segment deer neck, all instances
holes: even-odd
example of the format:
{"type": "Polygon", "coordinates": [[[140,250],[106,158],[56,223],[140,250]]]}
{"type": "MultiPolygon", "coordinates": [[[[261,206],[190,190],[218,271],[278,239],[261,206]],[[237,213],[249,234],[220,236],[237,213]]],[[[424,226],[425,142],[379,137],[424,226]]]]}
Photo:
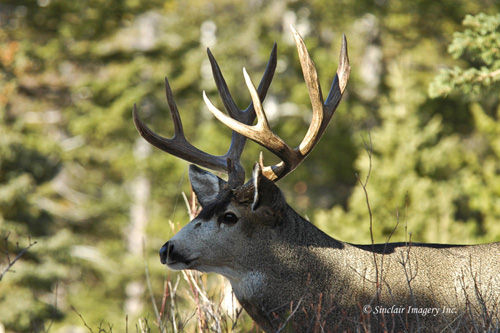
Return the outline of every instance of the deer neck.
{"type": "Polygon", "coordinates": [[[255,247],[256,251],[246,255],[242,263],[237,263],[238,267],[233,275],[224,274],[230,281],[237,298],[241,301],[247,301],[257,298],[267,297],[270,291],[281,289],[285,284],[298,291],[292,295],[284,295],[289,298],[297,296],[300,290],[308,290],[307,285],[314,286],[322,282],[334,284],[336,277],[345,273],[343,268],[349,254],[344,250],[355,251],[360,251],[347,244],[330,237],[294,211],[291,207],[287,206],[283,216],[284,222],[275,227],[267,239],[263,240],[261,245],[255,247]]]}
{"type": "Polygon", "coordinates": [[[289,310],[291,304],[296,304],[300,301],[310,304],[316,302],[320,294],[325,295],[324,300],[331,295],[351,294],[356,293],[355,286],[347,282],[355,279],[351,276],[356,273],[350,268],[350,256],[359,257],[358,253],[363,251],[330,237],[303,218],[288,206],[285,214],[286,222],[275,227],[268,242],[260,247],[262,251],[254,253],[246,258],[251,262],[237,280],[229,278],[236,297],[250,315],[265,329],[272,331],[275,327],[268,320],[272,317],[272,313],[289,310]]]}

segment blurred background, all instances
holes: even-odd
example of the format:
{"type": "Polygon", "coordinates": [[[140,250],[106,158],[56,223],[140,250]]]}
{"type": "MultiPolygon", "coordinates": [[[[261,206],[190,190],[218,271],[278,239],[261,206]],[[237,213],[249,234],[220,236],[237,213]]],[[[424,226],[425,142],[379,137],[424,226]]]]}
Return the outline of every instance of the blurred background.
{"type": "MultiPolygon", "coordinates": [[[[205,49],[209,47],[218,61],[237,104],[244,109],[251,101],[242,77],[243,65],[256,83],[260,80],[274,41],[278,43],[277,71],[264,105],[273,129],[291,145],[297,145],[305,134],[311,117],[310,103],[289,27],[292,23],[303,37],[317,68],[324,93],[328,91],[337,66],[342,33],[347,36],[352,71],[345,96],[321,142],[297,170],[278,183],[293,207],[331,236],[347,242],[370,243],[369,215],[364,192],[357,179],[364,181],[371,170],[367,188],[372,215],[375,242],[411,241],[467,244],[500,241],[500,3],[495,0],[396,1],[386,0],[243,1],[35,0],[1,0],[0,5],[0,274],[0,332],[70,332],[144,330],[158,331],[158,316],[171,319],[160,328],[170,331],[203,330],[195,304],[200,291],[192,288],[195,282],[207,289],[206,295],[220,299],[223,278],[168,272],[160,263],[157,250],[189,219],[182,193],[190,194],[186,163],[149,146],[136,132],[130,111],[136,102],[144,121],[157,132],[170,138],[173,128],[164,94],[164,77],[168,75],[189,140],[201,149],[214,154],[224,154],[230,139],[230,130],[217,122],[206,109],[201,96],[203,89],[222,110],[205,49]]],[[[241,159],[248,173],[261,148],[250,141],[241,159]]],[[[235,328],[243,332],[253,327],[247,316],[235,328]]],[[[266,163],[277,162],[273,155],[265,153],[266,163]]]]}

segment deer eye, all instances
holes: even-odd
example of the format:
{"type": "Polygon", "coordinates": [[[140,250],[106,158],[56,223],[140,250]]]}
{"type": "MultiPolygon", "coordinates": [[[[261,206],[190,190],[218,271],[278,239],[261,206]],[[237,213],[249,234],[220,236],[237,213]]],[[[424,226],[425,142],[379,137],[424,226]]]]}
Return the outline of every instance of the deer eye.
{"type": "Polygon", "coordinates": [[[221,222],[227,224],[234,224],[238,221],[238,217],[232,212],[226,212],[221,218],[221,222]]]}

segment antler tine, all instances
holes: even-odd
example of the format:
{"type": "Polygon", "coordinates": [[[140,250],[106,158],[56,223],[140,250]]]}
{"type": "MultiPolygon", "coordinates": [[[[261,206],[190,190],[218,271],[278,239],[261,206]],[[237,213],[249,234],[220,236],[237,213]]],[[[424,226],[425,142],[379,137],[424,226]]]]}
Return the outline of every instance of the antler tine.
{"type": "MultiPolygon", "coordinates": [[[[230,116],[238,120],[247,124],[251,124],[255,118],[255,114],[253,108],[253,103],[250,103],[248,107],[244,110],[240,110],[236,105],[230,93],[224,78],[218,65],[211,51],[207,48],[208,55],[211,65],[214,79],[222,101],[230,116]]],[[[277,44],[274,43],[266,68],[263,76],[258,88],[258,93],[261,100],[263,100],[266,95],[274,74],[277,62],[277,44]]]]}
{"type": "Polygon", "coordinates": [[[344,34],[343,36],[338,69],[325,103],[323,103],[321,88],[315,66],[307,51],[306,47],[301,37],[293,27],[291,28],[297,47],[300,61],[305,81],[309,91],[313,114],[310,126],[304,138],[298,148],[299,151],[304,157],[311,152],[314,147],[321,137],[336,109],[344,91],[346,86],[350,71],[349,61],[347,54],[347,42],[344,34]]]}
{"type": "Polygon", "coordinates": [[[333,113],[338,105],[345,90],[349,76],[350,72],[350,67],[347,49],[347,42],[345,34],[343,34],[341,50],[339,57],[339,63],[336,75],[334,79],[325,103],[327,111],[333,113]]]}
{"type": "Polygon", "coordinates": [[[165,76],[165,81],[166,97],[169,108],[171,112],[171,116],[174,124],[174,137],[176,136],[180,136],[184,137],[184,133],[182,123],[173,95],[173,93],[169,84],[168,78],[166,77],[165,76]]]}
{"type": "MultiPolygon", "coordinates": [[[[257,89],[258,95],[260,100],[263,101],[266,95],[273,78],[277,63],[277,43],[275,42],[273,46],[267,66],[263,77],[257,89]]],[[[253,115],[252,122],[255,118],[253,100],[245,111],[249,113],[249,117],[253,115]]]]}
{"type": "MultiPolygon", "coordinates": [[[[219,94],[228,113],[231,117],[245,124],[252,124],[255,118],[254,106],[252,102],[245,110],[240,110],[236,105],[230,93],[227,85],[220,69],[211,51],[207,47],[207,52],[210,62],[214,78],[219,94]]],[[[231,144],[229,149],[225,156],[235,163],[233,168],[228,168],[229,178],[229,182],[237,186],[244,182],[244,171],[241,175],[242,168],[239,161],[247,138],[233,130],[231,144]]],[[[261,99],[264,99],[266,95],[274,74],[277,62],[277,44],[274,43],[266,68],[258,88],[258,94],[261,99]]]]}
{"type": "Polygon", "coordinates": [[[349,61],[347,51],[347,43],[345,35],[343,36],[338,68],[326,101],[327,102],[323,103],[322,93],[315,65],[309,55],[305,45],[301,37],[295,29],[291,26],[292,31],[297,48],[305,82],[308,89],[311,102],[313,114],[310,126],[304,138],[300,144],[296,149],[297,153],[301,155],[299,158],[299,163],[309,154],[320,139],[331,119],[340,101],[346,86],[350,72],[349,61]]]}
{"type": "Polygon", "coordinates": [[[161,136],[152,131],[148,126],[143,123],[138,114],[137,106],[134,103],[133,116],[133,120],[136,127],[142,137],[152,145],[168,153],[188,161],[210,169],[223,172],[227,170],[225,158],[208,154],[191,145],[186,139],[184,135],[181,119],[167,78],[165,78],[166,96],[174,125],[174,136],[169,139],[161,136]]]}
{"type": "Polygon", "coordinates": [[[207,48],[207,52],[208,56],[211,66],[213,75],[219,94],[224,105],[230,116],[240,121],[244,121],[240,117],[241,112],[236,105],[230,93],[227,85],[219,66],[209,48],[207,48]]]}
{"type": "MultiPolygon", "coordinates": [[[[165,78],[166,96],[174,126],[174,134],[172,138],[166,138],[157,134],[144,124],[139,117],[136,105],[134,103],[133,116],[134,124],[143,138],[156,147],[166,152],[190,162],[216,171],[227,172],[229,177],[229,186],[234,187],[243,184],[245,177],[244,170],[239,161],[246,139],[245,137],[233,131],[230,147],[226,154],[219,156],[208,154],[198,149],[189,143],[185,138],[181,119],[167,78],[165,78]]],[[[230,94],[224,79],[216,61],[208,49],[209,57],[217,86],[226,107],[231,116],[246,123],[252,123],[255,118],[252,102],[245,110],[239,110],[233,100],[230,94]]],[[[260,98],[264,99],[266,95],[274,74],[276,66],[276,45],[275,43],[269,61],[259,87],[259,93],[260,98]]]]}
{"type": "Polygon", "coordinates": [[[257,124],[253,126],[238,121],[224,114],[213,105],[204,93],[203,97],[209,109],[217,119],[235,131],[260,144],[282,159],[281,163],[271,166],[267,166],[262,169],[263,174],[270,179],[276,181],[295,169],[312,150],[321,137],[329,122],[341,98],[348,80],[350,69],[347,53],[347,43],[344,35],[340,57],[339,66],[327,99],[324,103],[316,69],[314,64],[308,53],[305,45],[301,37],[292,26],[292,32],[295,40],[304,77],[312,105],[313,117],[309,128],[304,138],[299,146],[293,149],[284,142],[281,138],[271,131],[266,116],[255,88],[245,69],[243,69],[244,77],[252,99],[257,118],[257,124]]]}

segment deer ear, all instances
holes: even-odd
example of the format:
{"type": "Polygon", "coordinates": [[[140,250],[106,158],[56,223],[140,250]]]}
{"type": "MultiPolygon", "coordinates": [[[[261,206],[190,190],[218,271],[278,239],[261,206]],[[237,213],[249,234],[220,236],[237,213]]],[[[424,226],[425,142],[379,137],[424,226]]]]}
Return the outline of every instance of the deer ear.
{"type": "Polygon", "coordinates": [[[253,201],[251,207],[252,211],[258,215],[258,219],[261,224],[272,226],[276,226],[278,224],[283,222],[282,217],[283,208],[286,207],[286,202],[281,192],[274,182],[265,177],[262,173],[262,163],[256,163],[253,169],[252,179],[254,191],[253,201]]]}
{"type": "Polygon", "coordinates": [[[202,169],[195,165],[191,164],[189,167],[189,177],[193,191],[194,191],[201,206],[204,207],[215,200],[221,189],[226,185],[226,181],[211,173],[202,169]]]}

